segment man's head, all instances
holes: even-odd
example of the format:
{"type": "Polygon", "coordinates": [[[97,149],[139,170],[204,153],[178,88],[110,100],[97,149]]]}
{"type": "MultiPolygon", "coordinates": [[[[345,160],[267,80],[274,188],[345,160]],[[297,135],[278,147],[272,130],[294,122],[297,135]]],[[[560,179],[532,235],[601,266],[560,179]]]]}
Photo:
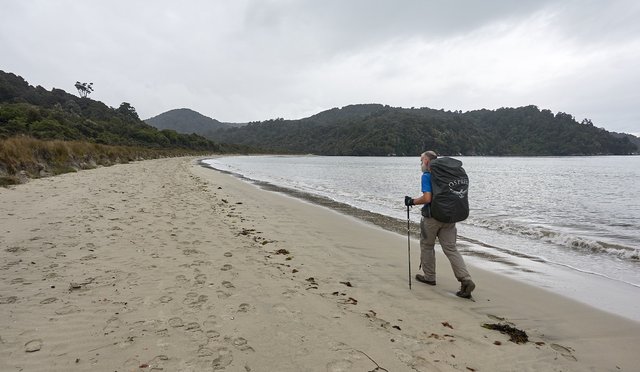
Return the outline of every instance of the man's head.
{"type": "Polygon", "coordinates": [[[429,150],[430,151],[426,151],[421,154],[421,168],[423,172],[425,172],[429,170],[429,165],[430,161],[435,159],[439,156],[433,151],[429,150]]]}

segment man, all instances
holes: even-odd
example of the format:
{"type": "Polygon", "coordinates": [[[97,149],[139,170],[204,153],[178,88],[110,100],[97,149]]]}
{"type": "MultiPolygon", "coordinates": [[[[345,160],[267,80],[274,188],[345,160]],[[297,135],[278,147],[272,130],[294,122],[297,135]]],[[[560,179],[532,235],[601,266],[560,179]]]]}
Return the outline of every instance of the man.
{"type": "Polygon", "coordinates": [[[431,285],[436,285],[435,258],[435,239],[438,238],[444,253],[449,260],[455,276],[461,284],[461,289],[455,294],[460,297],[470,299],[472,292],[475,288],[475,284],[471,279],[463,259],[456,247],[457,230],[455,223],[443,223],[430,216],[430,205],[432,198],[432,191],[430,167],[430,162],[438,157],[434,151],[427,151],[421,154],[421,167],[422,171],[421,186],[422,195],[416,198],[405,196],[405,206],[423,205],[420,227],[421,264],[424,274],[416,274],[416,280],[431,285]]]}

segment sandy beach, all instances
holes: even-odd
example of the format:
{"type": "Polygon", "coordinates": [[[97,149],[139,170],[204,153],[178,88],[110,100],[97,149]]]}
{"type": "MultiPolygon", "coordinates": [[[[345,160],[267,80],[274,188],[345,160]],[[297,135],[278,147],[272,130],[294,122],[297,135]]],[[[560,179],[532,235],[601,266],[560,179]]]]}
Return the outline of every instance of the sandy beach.
{"type": "MultiPolygon", "coordinates": [[[[414,281],[409,291],[407,273],[407,238],[323,207],[243,182],[233,176],[199,166],[196,158],[175,158],[137,162],[35,180],[0,191],[0,371],[504,371],[637,371],[640,364],[640,323],[621,318],[476,267],[469,267],[477,286],[473,300],[460,299],[453,294],[459,287],[443,254],[438,256],[438,286],[432,287],[414,281]],[[509,336],[482,326],[486,324],[507,324],[526,332],[530,342],[519,344],[509,341],[509,336]]],[[[413,274],[418,270],[419,242],[411,241],[413,274]]]]}

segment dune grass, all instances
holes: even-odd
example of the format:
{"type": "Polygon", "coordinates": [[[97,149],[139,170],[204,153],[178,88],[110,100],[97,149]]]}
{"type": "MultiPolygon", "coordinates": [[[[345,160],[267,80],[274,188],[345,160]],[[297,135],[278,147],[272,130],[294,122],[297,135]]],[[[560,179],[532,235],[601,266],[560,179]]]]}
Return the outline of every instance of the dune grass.
{"type": "Polygon", "coordinates": [[[103,166],[107,166],[131,161],[169,157],[206,154],[204,152],[182,149],[156,149],[139,147],[117,146],[103,145],[89,142],[77,141],[41,140],[25,136],[18,136],[0,140],[0,186],[7,186],[24,182],[28,179],[50,176],[103,166]]]}

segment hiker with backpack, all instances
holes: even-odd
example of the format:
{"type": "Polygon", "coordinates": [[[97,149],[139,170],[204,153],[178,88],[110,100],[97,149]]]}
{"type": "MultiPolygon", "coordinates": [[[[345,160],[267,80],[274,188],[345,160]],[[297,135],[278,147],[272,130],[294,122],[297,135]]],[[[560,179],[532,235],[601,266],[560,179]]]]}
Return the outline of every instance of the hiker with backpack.
{"type": "Polygon", "coordinates": [[[433,151],[427,151],[421,154],[421,168],[422,172],[421,185],[422,195],[414,199],[409,196],[405,196],[405,203],[407,207],[414,205],[423,205],[420,227],[421,265],[424,274],[416,274],[415,279],[428,285],[436,285],[435,246],[435,239],[438,238],[444,253],[449,260],[455,276],[461,284],[461,289],[455,294],[460,297],[469,299],[475,286],[467,269],[463,258],[456,248],[457,231],[455,223],[468,218],[469,211],[467,194],[469,181],[461,161],[448,157],[440,157],[433,151]]]}

